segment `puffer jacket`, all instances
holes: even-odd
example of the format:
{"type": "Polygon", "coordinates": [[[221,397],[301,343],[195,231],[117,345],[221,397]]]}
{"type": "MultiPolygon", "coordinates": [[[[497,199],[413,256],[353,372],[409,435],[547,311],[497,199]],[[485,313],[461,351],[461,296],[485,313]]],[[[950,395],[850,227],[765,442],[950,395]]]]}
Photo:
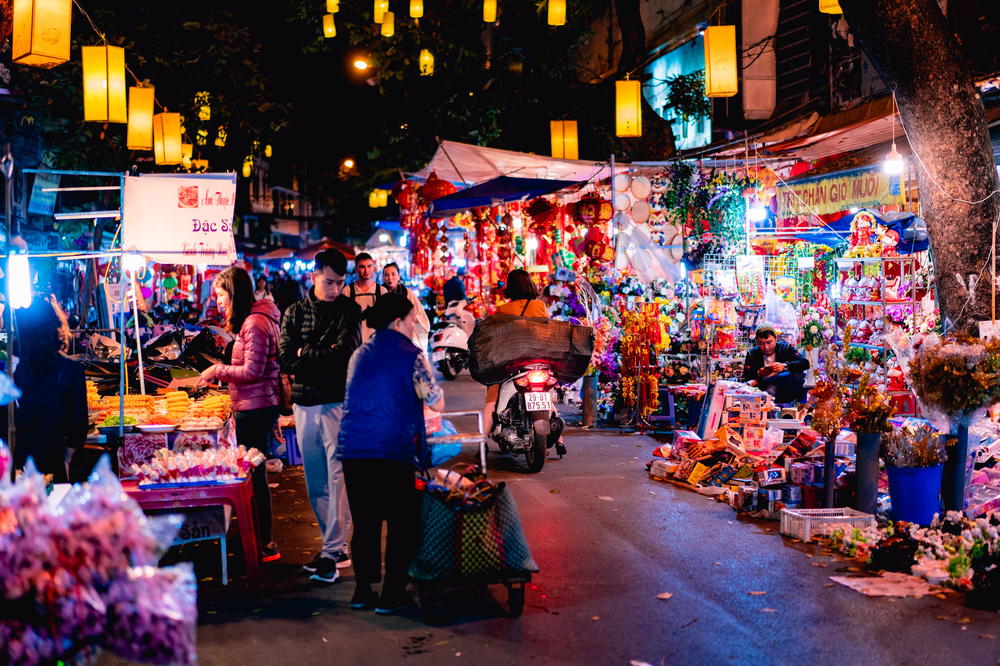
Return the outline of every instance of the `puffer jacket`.
{"type": "Polygon", "coordinates": [[[353,352],[361,345],[361,307],[343,294],[333,301],[319,301],[311,289],[308,296],[286,308],[282,319],[279,358],[282,370],[292,376],[292,403],[303,406],[338,403],[344,400],[348,364],[353,352]]]}
{"type": "Polygon", "coordinates": [[[244,411],[280,405],[281,401],[278,355],[280,311],[272,300],[262,300],[254,303],[234,342],[231,365],[217,365],[216,378],[228,383],[234,411],[244,411]]]}

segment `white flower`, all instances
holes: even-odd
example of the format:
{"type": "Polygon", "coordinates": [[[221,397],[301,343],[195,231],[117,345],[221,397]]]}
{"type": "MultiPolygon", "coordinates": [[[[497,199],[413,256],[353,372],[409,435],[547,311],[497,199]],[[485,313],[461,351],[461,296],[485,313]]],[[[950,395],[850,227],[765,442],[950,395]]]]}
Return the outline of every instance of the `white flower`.
{"type": "Polygon", "coordinates": [[[814,325],[810,327],[809,331],[811,334],[815,334],[818,333],[818,327],[814,325]]]}

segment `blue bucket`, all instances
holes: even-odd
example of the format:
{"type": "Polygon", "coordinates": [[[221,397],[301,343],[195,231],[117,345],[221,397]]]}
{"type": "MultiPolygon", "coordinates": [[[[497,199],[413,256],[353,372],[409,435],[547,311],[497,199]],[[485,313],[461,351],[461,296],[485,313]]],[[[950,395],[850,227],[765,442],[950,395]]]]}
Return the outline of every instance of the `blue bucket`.
{"type": "Polygon", "coordinates": [[[942,465],[931,467],[911,468],[887,467],[893,519],[923,525],[927,525],[932,521],[934,514],[941,511],[941,496],[942,465]]]}

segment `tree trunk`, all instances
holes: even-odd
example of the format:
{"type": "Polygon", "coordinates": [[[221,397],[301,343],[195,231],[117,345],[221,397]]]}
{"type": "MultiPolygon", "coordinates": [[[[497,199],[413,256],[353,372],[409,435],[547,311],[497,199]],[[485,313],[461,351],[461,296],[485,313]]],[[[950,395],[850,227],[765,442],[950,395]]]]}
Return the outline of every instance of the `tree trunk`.
{"type": "Polygon", "coordinates": [[[901,119],[914,150],[926,168],[914,165],[919,177],[921,205],[930,235],[942,321],[956,333],[976,333],[976,321],[991,318],[990,252],[994,242],[994,225],[1000,217],[1000,195],[984,110],[967,66],[961,61],[960,49],[935,0],[839,0],[846,19],[883,80],[895,92],[901,119]]]}
{"type": "Polygon", "coordinates": [[[645,53],[645,30],[640,11],[639,0],[614,0],[614,4],[622,40],[622,49],[618,67],[618,75],[624,75],[640,64],[645,53]]]}

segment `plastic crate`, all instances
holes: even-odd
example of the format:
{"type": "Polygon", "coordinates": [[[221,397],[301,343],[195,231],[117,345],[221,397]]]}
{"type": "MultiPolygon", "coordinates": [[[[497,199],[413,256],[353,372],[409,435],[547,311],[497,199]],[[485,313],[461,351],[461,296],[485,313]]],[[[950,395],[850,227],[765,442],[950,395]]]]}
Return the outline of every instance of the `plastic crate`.
{"type": "Polygon", "coordinates": [[[810,541],[814,536],[827,534],[838,527],[851,528],[859,528],[873,527],[875,523],[875,516],[846,507],[839,508],[801,509],[782,509],[780,516],[780,534],[805,541],[810,541]]]}
{"type": "Polygon", "coordinates": [[[282,433],[285,439],[287,463],[290,466],[303,464],[301,453],[297,441],[296,432],[295,428],[283,428],[282,433]]]}

